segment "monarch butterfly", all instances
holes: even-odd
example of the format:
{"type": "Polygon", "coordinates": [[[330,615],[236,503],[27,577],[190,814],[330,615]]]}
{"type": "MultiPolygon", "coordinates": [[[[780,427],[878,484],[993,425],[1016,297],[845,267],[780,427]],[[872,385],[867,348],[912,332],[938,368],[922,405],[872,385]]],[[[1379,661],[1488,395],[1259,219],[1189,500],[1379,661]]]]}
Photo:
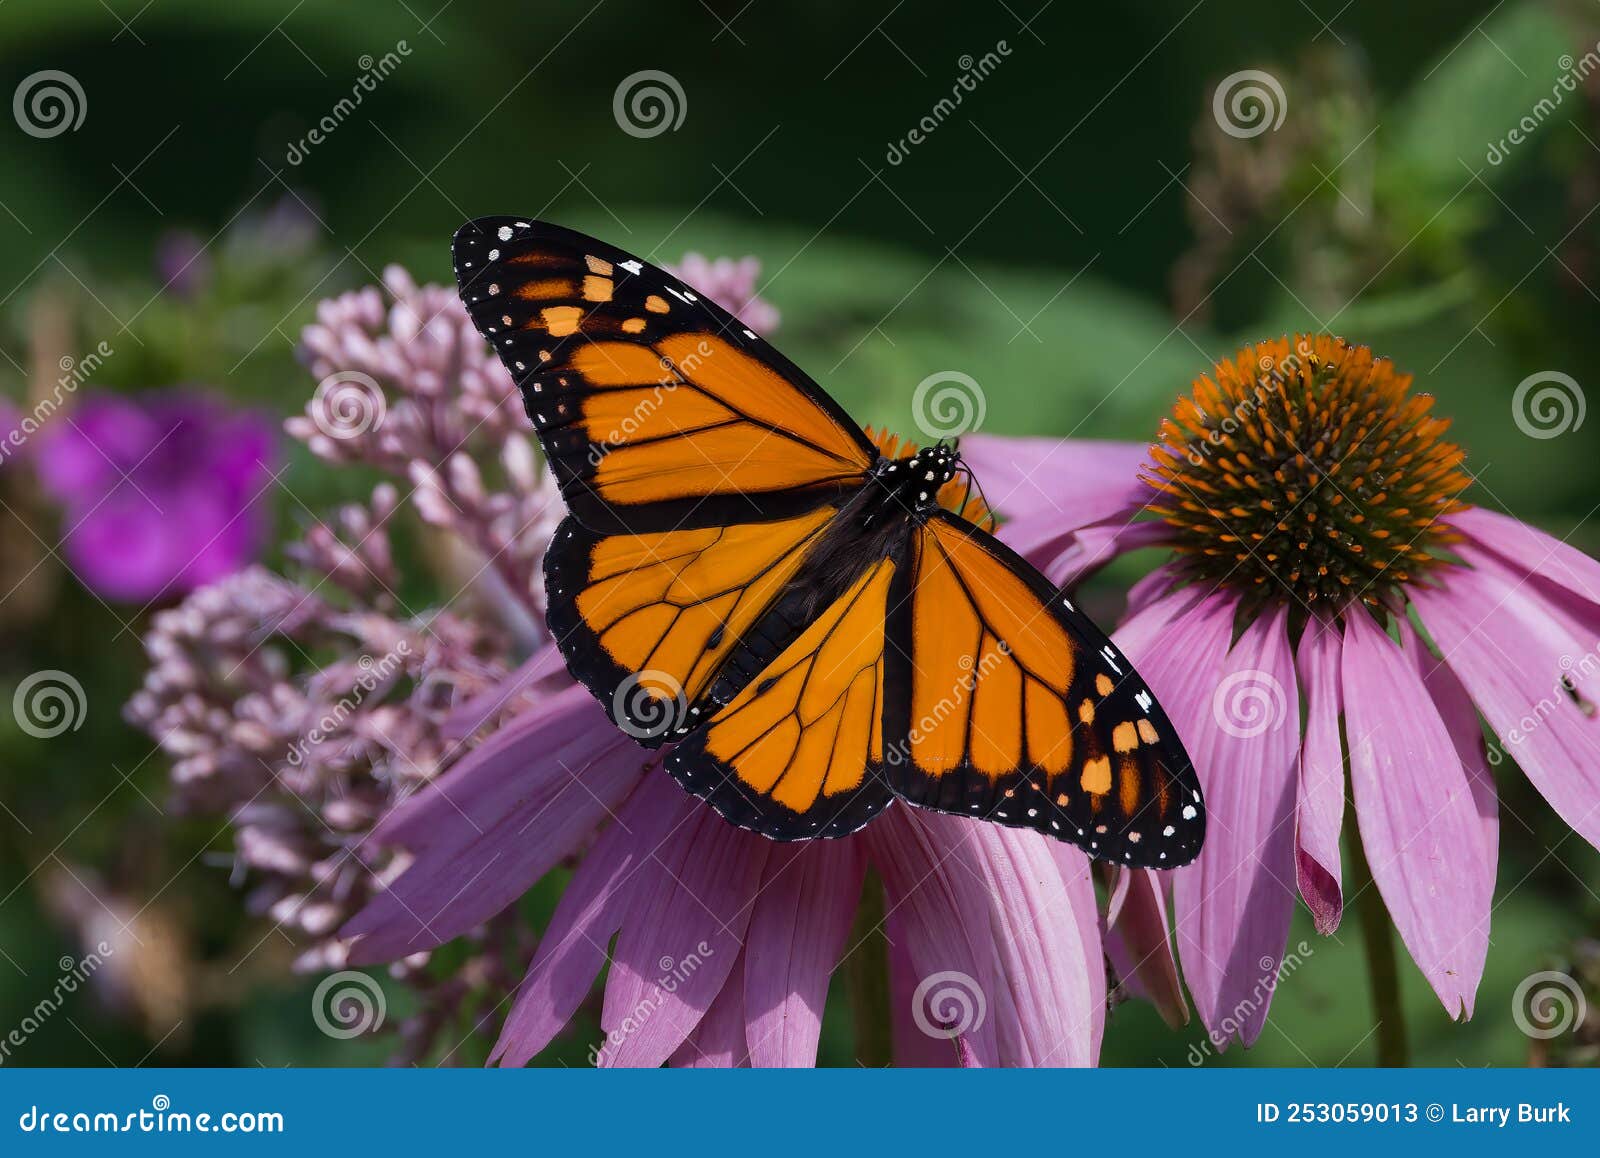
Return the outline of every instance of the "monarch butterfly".
{"type": "Polygon", "coordinates": [[[595,694],[615,722],[649,748],[675,742],[664,763],[671,776],[734,823],[781,841],[847,835],[896,800],[1039,831],[1121,864],[1174,868],[1197,856],[1205,829],[1199,782],[1169,720],[1116,647],[1034,568],[998,540],[954,446],[879,445],[810,378],[730,314],[659,268],[587,236],[545,222],[490,216],[466,223],[454,237],[452,260],[464,305],[514,378],[569,509],[545,556],[548,622],[572,675],[595,694]]]}

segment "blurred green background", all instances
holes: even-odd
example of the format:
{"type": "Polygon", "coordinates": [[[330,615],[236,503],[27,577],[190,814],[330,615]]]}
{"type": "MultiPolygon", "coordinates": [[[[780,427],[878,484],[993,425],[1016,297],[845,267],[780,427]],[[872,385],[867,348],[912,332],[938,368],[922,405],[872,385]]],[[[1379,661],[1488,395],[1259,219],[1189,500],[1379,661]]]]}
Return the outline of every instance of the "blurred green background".
{"type": "MultiPolygon", "coordinates": [[[[1527,375],[1551,369],[1590,381],[1600,279],[1600,72],[1590,73],[1496,163],[1490,154],[1600,39],[1595,3],[1155,0],[1135,7],[985,0],[937,7],[854,0],[482,4],[464,0],[8,1],[0,7],[0,91],[45,68],[76,77],[87,99],[81,127],[43,140],[0,121],[0,393],[18,402],[54,376],[57,356],[107,340],[115,350],[96,384],[125,390],[201,382],[284,416],[301,410],[314,384],[294,360],[294,342],[321,297],[375,280],[387,262],[448,282],[447,238],[463,218],[501,211],[551,217],[663,262],[689,251],[760,257],[765,296],[784,314],[775,342],[865,421],[905,427],[912,387],[933,370],[961,369],[983,385],[991,431],[1144,439],[1188,380],[1247,339],[1327,328],[1389,354],[1441,400],[1482,481],[1474,500],[1515,513],[1598,555],[1596,421],[1550,440],[1525,437],[1511,419],[1511,393],[1527,375]],[[612,98],[622,78],[645,68],[670,72],[685,93],[682,125],[646,140],[619,129],[612,98]],[[1212,107],[1219,81],[1245,68],[1269,71],[1287,103],[1281,126],[1245,139],[1221,132],[1212,107]],[[175,229],[206,242],[214,279],[197,299],[159,291],[157,250],[175,229]],[[898,164],[888,155],[970,66],[1004,41],[1002,61],[898,164]],[[321,144],[291,149],[388,52],[401,62],[321,144]]],[[[167,767],[118,715],[144,668],[137,608],[112,614],[76,584],[53,552],[52,525],[11,471],[3,492],[0,700],[40,667],[75,672],[91,705],[82,729],[44,742],[0,719],[0,1034],[23,1017],[81,934],[51,901],[72,877],[90,879],[153,932],[112,996],[85,990],[9,1059],[13,1064],[346,1064],[382,1060],[384,1041],[332,1042],[305,1015],[313,980],[292,978],[278,938],[235,968],[267,926],[242,912],[222,818],[170,822],[159,809],[167,767]]],[[[1532,1045],[1510,1021],[1511,990],[1533,970],[1563,965],[1600,926],[1600,863],[1505,764],[1499,907],[1475,1020],[1452,1025],[1408,961],[1402,963],[1417,1062],[1523,1065],[1532,1045]]],[[[1296,926],[1312,951],[1280,990],[1260,1046],[1210,1063],[1353,1064],[1372,1060],[1360,939],[1353,920],[1332,940],[1296,926]]],[[[1202,1031],[1169,1032],[1146,1005],[1119,1008],[1107,1035],[1107,1063],[1186,1065],[1202,1031]]],[[[313,508],[361,489],[293,448],[294,492],[313,508]]],[[[853,1058],[848,1015],[829,1019],[824,1061],[853,1058]]],[[[1095,584],[1103,616],[1139,565],[1132,559],[1095,584]]],[[[590,1025],[550,1055],[580,1065],[590,1025]]],[[[528,899],[531,913],[547,912],[558,881],[528,899]]]]}

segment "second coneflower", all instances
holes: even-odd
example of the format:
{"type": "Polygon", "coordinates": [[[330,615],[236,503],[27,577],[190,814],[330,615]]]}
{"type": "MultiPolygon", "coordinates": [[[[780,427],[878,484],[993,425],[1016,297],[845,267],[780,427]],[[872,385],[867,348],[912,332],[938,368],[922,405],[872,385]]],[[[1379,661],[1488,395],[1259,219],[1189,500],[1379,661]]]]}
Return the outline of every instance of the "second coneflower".
{"type": "Polygon", "coordinates": [[[1198,766],[1213,820],[1198,863],[1175,874],[1179,955],[1200,1015],[1216,1039],[1254,1041],[1265,1022],[1298,890],[1324,934],[1338,927],[1344,902],[1339,835],[1349,789],[1359,829],[1358,892],[1371,879],[1417,965],[1452,1016],[1469,1016],[1486,957],[1497,859],[1497,804],[1479,714],[1560,816],[1584,839],[1600,845],[1600,726],[1592,702],[1600,665],[1600,563],[1514,518],[1467,506],[1461,498],[1471,479],[1432,402],[1388,361],[1331,336],[1302,336],[1249,346],[1196,382],[1163,425],[1155,447],[979,437],[963,440],[963,453],[1007,523],[1001,533],[1061,583],[1134,546],[1166,545],[1173,555],[1131,593],[1128,617],[1115,637],[1162,700],[1198,766]]]}

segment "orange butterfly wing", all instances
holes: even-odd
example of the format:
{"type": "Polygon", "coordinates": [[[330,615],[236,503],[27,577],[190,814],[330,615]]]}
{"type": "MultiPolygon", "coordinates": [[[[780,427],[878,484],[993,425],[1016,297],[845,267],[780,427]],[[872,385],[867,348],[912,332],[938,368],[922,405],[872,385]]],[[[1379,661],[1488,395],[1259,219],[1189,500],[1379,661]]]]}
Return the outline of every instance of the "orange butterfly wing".
{"type": "Polygon", "coordinates": [[[1168,718],[1114,644],[1029,564],[990,535],[946,513],[937,513],[918,532],[890,633],[901,645],[890,671],[888,782],[912,803],[1039,831],[1078,844],[1093,856],[1135,866],[1172,868],[1194,859],[1204,836],[1204,814],[1197,775],[1168,718]]]}

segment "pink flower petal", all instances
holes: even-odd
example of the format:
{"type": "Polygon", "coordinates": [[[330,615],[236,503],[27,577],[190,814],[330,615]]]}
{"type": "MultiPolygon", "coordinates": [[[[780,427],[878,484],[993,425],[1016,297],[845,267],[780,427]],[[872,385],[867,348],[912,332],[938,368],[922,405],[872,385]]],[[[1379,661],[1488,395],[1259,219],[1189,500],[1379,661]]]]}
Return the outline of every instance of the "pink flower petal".
{"type": "Polygon", "coordinates": [[[1119,517],[1111,521],[1083,528],[1067,537],[1064,548],[1052,558],[1040,558],[1041,553],[1016,548],[1037,565],[1056,586],[1074,586],[1096,570],[1112,561],[1119,555],[1165,541],[1170,533],[1166,525],[1158,521],[1131,522],[1119,517]]]}
{"type": "Polygon", "coordinates": [[[814,1065],[829,981],[841,955],[855,915],[865,872],[865,852],[858,837],[837,841],[819,841],[775,847],[768,859],[765,878],[747,931],[743,982],[749,1051],[752,1064],[759,1067],[797,1067],[814,1065]]]}
{"type": "Polygon", "coordinates": [[[748,1067],[751,1063],[746,1037],[745,971],[741,957],[707,1012],[685,1041],[669,1060],[670,1066],[688,1068],[723,1068],[748,1067]]]}
{"type": "Polygon", "coordinates": [[[1080,941],[1086,947],[1089,987],[1086,999],[1091,1021],[1090,1056],[1098,1060],[1103,1042],[1107,1007],[1107,979],[1103,957],[1106,951],[1100,911],[1089,858],[1074,846],[1060,842],[1052,842],[1049,850],[1061,875],[1076,924],[1080,941]],[[1099,946],[1098,953],[1089,947],[1099,946]]]}
{"type": "Polygon", "coordinates": [[[1587,716],[1561,683],[1563,676],[1572,681],[1574,690],[1595,701],[1598,672],[1582,661],[1592,647],[1593,636],[1530,585],[1486,554],[1466,552],[1476,566],[1450,572],[1446,589],[1414,588],[1411,596],[1429,633],[1504,747],[1559,815],[1586,841],[1600,847],[1600,717],[1587,716]]]}
{"type": "Polygon", "coordinates": [[[1479,508],[1470,508],[1449,516],[1449,522],[1474,538],[1481,547],[1495,553],[1511,570],[1557,584],[1591,604],[1600,604],[1600,562],[1548,534],[1509,516],[1479,508]]]}
{"type": "Polygon", "coordinates": [[[1196,863],[1177,872],[1175,887],[1179,952],[1197,1011],[1219,1045],[1236,1036],[1248,1047],[1263,1029],[1294,906],[1295,863],[1293,822],[1297,795],[1298,695],[1283,609],[1255,620],[1230,650],[1234,605],[1228,597],[1212,596],[1199,603],[1140,653],[1128,653],[1165,707],[1193,759],[1206,796],[1208,821],[1205,845],[1196,863]]]}
{"type": "Polygon", "coordinates": [[[987,1067],[1000,1064],[994,1017],[990,1015],[993,952],[986,904],[968,871],[972,857],[956,855],[962,850],[947,826],[927,823],[929,819],[952,820],[902,804],[885,810],[862,834],[870,858],[884,882],[886,905],[898,941],[911,965],[914,997],[905,1007],[939,1046],[955,1051],[954,1038],[943,1030],[963,1031],[979,1062],[987,1067]]]}
{"type": "Polygon", "coordinates": [[[1342,667],[1352,786],[1362,843],[1378,889],[1408,950],[1452,1017],[1470,1017],[1487,950],[1495,865],[1484,857],[1482,829],[1473,794],[1451,738],[1414,665],[1368,615],[1359,608],[1347,615],[1342,667]]]}
{"type": "MultiPolygon", "coordinates": [[[[607,984],[601,1022],[609,1040],[601,1052],[600,1065],[653,1067],[661,1065],[680,1047],[711,1006],[737,962],[772,841],[727,823],[710,808],[697,801],[689,818],[651,849],[631,892],[607,984]]],[[[686,795],[666,776],[650,777],[658,794],[686,795]]]]}
{"type": "Polygon", "coordinates": [[[639,782],[643,755],[627,736],[609,729],[574,734],[572,716],[589,719],[588,707],[577,713],[530,712],[532,727],[516,727],[521,718],[466,757],[437,784],[401,806],[407,814],[381,833],[383,839],[403,842],[408,833],[426,833],[413,848],[417,860],[348,922],[340,935],[360,938],[351,949],[351,963],[381,962],[436,946],[469,930],[505,908],[602,825],[639,782]]]}
{"type": "Polygon", "coordinates": [[[1166,896],[1166,875],[1153,870],[1125,870],[1112,868],[1119,874],[1118,889],[1125,890],[1122,903],[1113,920],[1108,914],[1108,927],[1104,936],[1105,949],[1122,988],[1128,995],[1151,1001],[1168,1025],[1178,1029],[1189,1022],[1189,1011],[1172,946],[1166,896]]]}
{"type": "Polygon", "coordinates": [[[1407,622],[1402,629],[1407,652],[1422,674],[1424,682],[1454,743],[1468,777],[1483,832],[1484,843],[1483,854],[1490,865],[1498,862],[1498,795],[1489,763],[1479,714],[1466,690],[1447,664],[1429,654],[1407,622]]]}
{"type": "Polygon", "coordinates": [[[649,863],[653,850],[702,806],[659,772],[644,779],[625,802],[616,820],[605,830],[573,876],[541,940],[491,1058],[507,1066],[522,1066],[539,1052],[566,1026],[593,984],[606,958],[608,945],[621,924],[643,864],[649,863]]]}
{"type": "Polygon", "coordinates": [[[967,847],[975,856],[975,878],[982,881],[987,898],[996,961],[993,974],[1001,1000],[993,1002],[1001,1057],[1007,1065],[1088,1067],[1096,1064],[1104,1014],[1105,978],[1098,919],[1083,922],[1083,889],[1092,890],[1086,857],[1039,834],[963,818],[939,816],[941,827],[966,830],[967,847]],[[1057,849],[1076,854],[1057,859],[1057,849]]]}
{"type": "Polygon", "coordinates": [[[903,807],[890,810],[866,831],[870,856],[884,879],[890,906],[906,919],[900,924],[917,978],[913,1013],[939,1038],[945,1029],[963,1039],[972,1064],[1083,1066],[1095,1064],[1096,1021],[1103,1003],[1103,969],[1096,926],[1086,944],[1074,899],[1047,837],[962,818],[903,807]]]}
{"type": "Polygon", "coordinates": [[[917,990],[923,976],[913,961],[909,948],[910,937],[905,928],[907,917],[905,911],[890,908],[886,913],[884,932],[888,942],[890,1010],[894,1064],[902,1068],[954,1068],[963,1065],[963,1052],[958,1042],[940,1034],[928,1034],[915,1014],[918,1003],[917,990]]]}
{"type": "Polygon", "coordinates": [[[1337,624],[1315,617],[1308,621],[1295,659],[1307,703],[1307,717],[1299,764],[1299,795],[1296,832],[1296,869],[1300,893],[1312,913],[1317,932],[1328,936],[1338,928],[1342,913],[1341,858],[1339,839],[1346,803],[1344,757],[1340,734],[1342,699],[1340,674],[1342,642],[1337,624]]]}
{"type": "Polygon", "coordinates": [[[990,504],[1008,524],[1040,522],[1062,534],[1136,510],[1150,494],[1149,487],[1138,479],[1139,469],[1149,460],[1147,444],[973,434],[961,437],[960,453],[982,485],[990,504]]]}

